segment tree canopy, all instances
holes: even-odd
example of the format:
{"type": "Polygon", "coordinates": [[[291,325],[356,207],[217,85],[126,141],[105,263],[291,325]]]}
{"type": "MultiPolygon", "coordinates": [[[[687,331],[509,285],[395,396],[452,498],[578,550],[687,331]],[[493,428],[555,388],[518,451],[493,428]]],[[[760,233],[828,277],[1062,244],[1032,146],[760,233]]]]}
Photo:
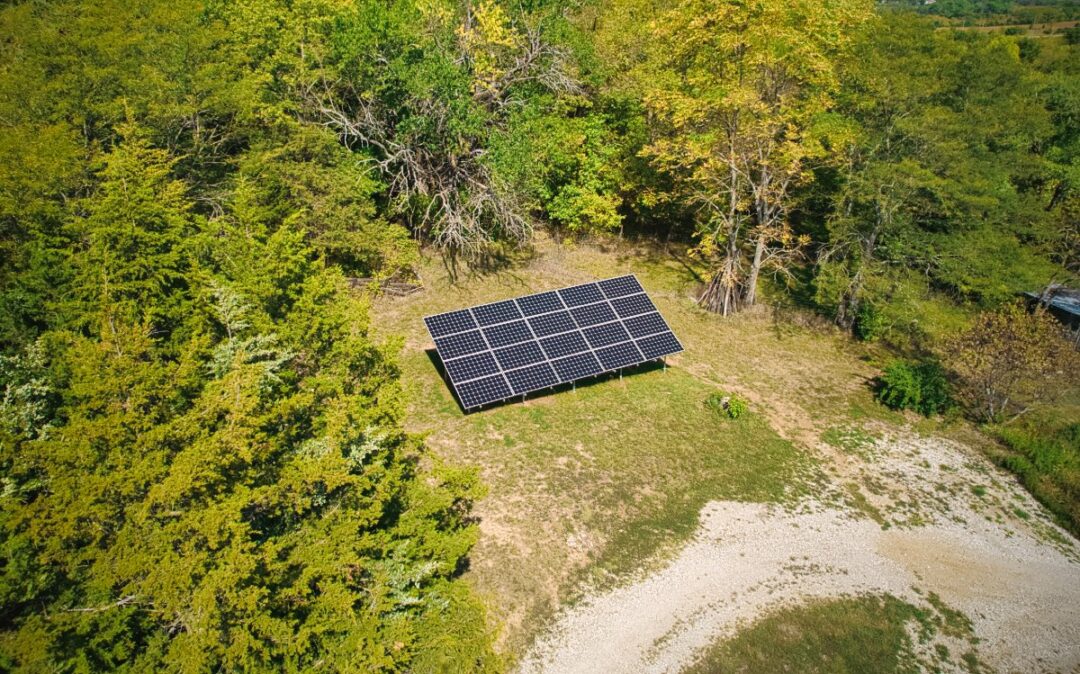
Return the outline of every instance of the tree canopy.
{"type": "MultiPolygon", "coordinates": [[[[0,495],[0,669],[15,671],[466,671],[498,669],[482,605],[460,578],[478,531],[470,506],[483,492],[474,468],[443,465],[406,431],[394,339],[375,339],[364,296],[348,280],[411,276],[424,248],[469,274],[546,230],[566,241],[620,233],[672,251],[701,273],[700,303],[725,315],[762,302],[798,302],[859,336],[932,351],[962,333],[956,370],[970,383],[985,375],[980,346],[1018,317],[997,312],[1019,292],[1077,280],[1080,258],[1080,47],[1066,40],[943,30],[930,20],[856,0],[503,1],[59,0],[9,2],[0,9],[0,495]]],[[[1012,413],[1026,390],[993,403],[989,416],[1012,413]]],[[[1050,334],[1041,322],[1028,337],[1050,334]]]]}

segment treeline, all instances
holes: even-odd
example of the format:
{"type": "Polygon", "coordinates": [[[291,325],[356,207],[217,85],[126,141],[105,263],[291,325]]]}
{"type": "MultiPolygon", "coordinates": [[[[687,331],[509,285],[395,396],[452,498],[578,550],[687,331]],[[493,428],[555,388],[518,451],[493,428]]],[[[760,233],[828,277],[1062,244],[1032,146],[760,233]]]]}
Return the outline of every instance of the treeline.
{"type": "Polygon", "coordinates": [[[1080,8],[1074,0],[1023,0],[1017,3],[1010,0],[938,0],[931,2],[924,0],[881,0],[880,6],[887,9],[895,9],[903,11],[912,11],[938,19],[943,18],[965,25],[1024,24],[1071,20],[1080,15],[1080,8]]]}
{"type": "Polygon", "coordinates": [[[0,669],[7,671],[469,671],[495,667],[481,604],[457,578],[478,532],[468,510],[480,491],[474,471],[438,465],[402,427],[403,406],[393,345],[373,342],[364,304],[347,291],[346,275],[381,277],[409,264],[418,251],[407,229],[387,220],[389,198],[368,156],[349,150],[308,104],[324,83],[317,64],[347,50],[371,26],[394,20],[423,22],[419,9],[399,12],[376,3],[345,12],[333,3],[104,2],[10,3],[2,9],[3,67],[0,71],[0,341],[0,669]]]}
{"type": "Polygon", "coordinates": [[[451,269],[479,268],[548,227],[566,238],[623,232],[688,248],[705,271],[702,305],[725,314],[771,299],[801,302],[862,337],[925,345],[1023,291],[1074,278],[1080,261],[1080,81],[1074,45],[939,31],[912,15],[874,12],[870,2],[651,0],[484,2],[433,0],[62,1],[9,3],[0,12],[4,40],[0,76],[0,480],[0,667],[30,670],[466,670],[496,667],[479,603],[457,579],[477,530],[468,509],[480,490],[472,473],[438,465],[404,432],[393,345],[373,342],[362,301],[347,293],[346,277],[408,276],[423,245],[443,255],[451,269]]]}

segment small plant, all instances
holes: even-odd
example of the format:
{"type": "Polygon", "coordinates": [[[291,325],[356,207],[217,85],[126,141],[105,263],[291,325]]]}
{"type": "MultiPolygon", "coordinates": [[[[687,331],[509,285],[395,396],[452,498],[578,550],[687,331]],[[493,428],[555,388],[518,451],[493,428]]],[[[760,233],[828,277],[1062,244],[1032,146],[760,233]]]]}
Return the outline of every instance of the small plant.
{"type": "Polygon", "coordinates": [[[859,307],[853,327],[854,334],[860,341],[871,342],[876,340],[883,335],[888,327],[884,316],[870,302],[865,302],[859,307]]]}
{"type": "Polygon", "coordinates": [[[952,406],[948,382],[941,366],[934,362],[918,362],[898,360],[889,364],[880,378],[877,394],[878,401],[893,409],[913,409],[927,416],[946,411],[952,406]]]}
{"type": "Polygon", "coordinates": [[[739,396],[718,391],[711,394],[706,398],[706,405],[720,415],[732,419],[737,419],[745,414],[750,410],[747,401],[739,396]]]}

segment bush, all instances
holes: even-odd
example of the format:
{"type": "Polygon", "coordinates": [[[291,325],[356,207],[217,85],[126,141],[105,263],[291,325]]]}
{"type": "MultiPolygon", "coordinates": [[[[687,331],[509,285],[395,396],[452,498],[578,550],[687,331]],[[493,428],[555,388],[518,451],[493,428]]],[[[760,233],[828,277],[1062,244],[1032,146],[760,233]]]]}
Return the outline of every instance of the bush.
{"type": "Polygon", "coordinates": [[[853,328],[854,334],[859,340],[869,342],[874,341],[883,335],[887,327],[887,323],[885,318],[871,303],[865,302],[860,305],[853,328]]]}
{"type": "Polygon", "coordinates": [[[747,401],[739,396],[722,392],[714,392],[707,397],[706,401],[706,405],[720,415],[732,419],[737,419],[746,414],[749,410],[747,401]]]}
{"type": "Polygon", "coordinates": [[[934,362],[920,362],[897,360],[889,364],[878,381],[877,397],[880,402],[893,409],[912,409],[928,416],[948,410],[952,405],[948,382],[941,366],[934,362]]]}

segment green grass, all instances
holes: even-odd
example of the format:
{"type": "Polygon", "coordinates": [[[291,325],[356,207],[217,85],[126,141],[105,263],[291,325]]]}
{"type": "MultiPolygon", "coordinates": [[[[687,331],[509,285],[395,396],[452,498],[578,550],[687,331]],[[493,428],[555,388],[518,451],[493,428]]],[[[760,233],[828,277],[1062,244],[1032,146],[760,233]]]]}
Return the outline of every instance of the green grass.
{"type": "Polygon", "coordinates": [[[1075,535],[1080,536],[1080,421],[1080,405],[1062,404],[1059,408],[1042,411],[1013,425],[997,428],[997,434],[1003,443],[991,456],[1002,465],[1017,474],[1024,486],[1054,514],[1059,523],[1075,535]]]}
{"type": "Polygon", "coordinates": [[[874,444],[878,436],[857,426],[838,426],[828,428],[821,436],[823,441],[832,446],[842,450],[847,453],[869,459],[874,444]]]}
{"type": "Polygon", "coordinates": [[[551,595],[569,596],[585,577],[593,584],[612,582],[650,562],[657,563],[696,529],[699,511],[711,498],[777,502],[804,494],[817,476],[816,465],[791,443],[779,437],[758,415],[750,414],[735,420],[720,417],[703,402],[713,388],[679,368],[650,369],[598,379],[544,396],[468,414],[462,414],[426,352],[407,353],[402,364],[412,403],[412,426],[430,430],[429,443],[440,455],[461,463],[479,465],[491,495],[478,511],[493,531],[510,528],[505,540],[485,535],[474,554],[474,581],[494,605],[493,614],[507,625],[508,651],[518,652],[557,607],[551,595]]]}
{"type": "Polygon", "coordinates": [[[542,487],[554,504],[560,504],[574,525],[586,527],[608,541],[594,562],[602,571],[618,573],[631,570],[655,552],[692,534],[701,508],[710,498],[777,502],[806,492],[814,465],[790,443],[780,438],[760,417],[751,414],[736,420],[722,418],[703,403],[711,388],[678,368],[650,369],[595,380],[539,398],[463,415],[436,377],[433,364],[416,363],[426,384],[416,389],[418,409],[429,410],[429,419],[415,422],[441,428],[447,437],[451,431],[456,449],[490,469],[487,476],[491,491],[522,495],[542,487]]]}
{"type": "Polygon", "coordinates": [[[929,605],[920,608],[888,595],[821,601],[772,613],[730,638],[712,645],[684,674],[709,674],[727,672],[746,674],[789,672],[804,674],[855,674],[859,673],[892,674],[939,671],[947,662],[975,673],[981,671],[970,624],[962,615],[946,607],[931,594],[929,605]],[[944,636],[954,648],[941,641],[944,636]],[[912,639],[913,632],[919,643],[912,639]]]}

